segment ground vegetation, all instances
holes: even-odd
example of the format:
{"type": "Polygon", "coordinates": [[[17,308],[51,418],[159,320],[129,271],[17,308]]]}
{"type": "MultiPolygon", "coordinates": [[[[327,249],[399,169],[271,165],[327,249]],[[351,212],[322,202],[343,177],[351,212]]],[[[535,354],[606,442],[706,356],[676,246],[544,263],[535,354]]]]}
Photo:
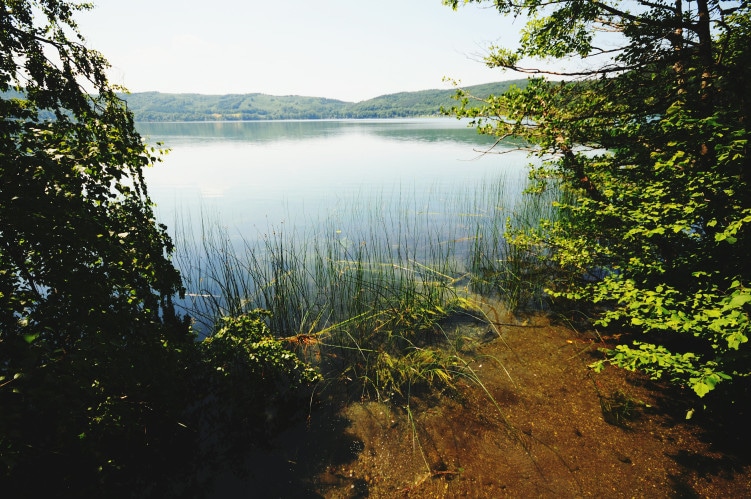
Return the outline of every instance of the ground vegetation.
{"type": "MultiPolygon", "coordinates": [[[[86,47],[73,15],[86,6],[58,0],[21,0],[0,3],[0,285],[0,489],[6,497],[165,497],[198,493],[212,463],[224,463],[236,441],[256,442],[266,425],[262,406],[243,415],[249,424],[229,433],[227,421],[215,417],[227,399],[237,405],[278,389],[279,375],[293,387],[314,381],[315,375],[289,356],[252,318],[237,318],[237,324],[223,324],[214,342],[199,345],[187,319],[176,312],[173,301],[183,294],[181,275],[170,260],[174,247],[165,227],[156,221],[143,172],[158,162],[162,151],[147,146],[135,129],[133,116],[106,77],[107,63],[99,53],[86,47]],[[250,384],[237,383],[237,371],[266,372],[250,384]],[[226,344],[238,346],[230,358],[226,344]]],[[[289,394],[281,392],[275,403],[289,401],[289,394]]]]}
{"type": "MultiPolygon", "coordinates": [[[[536,229],[515,232],[514,244],[557,264],[559,270],[549,284],[549,295],[560,303],[587,311],[594,326],[617,330],[624,338],[595,369],[600,370],[608,364],[646,372],[656,379],[666,379],[691,389],[697,397],[704,397],[720,385],[734,385],[740,392],[718,396],[726,401],[743,400],[751,369],[748,338],[751,275],[747,263],[751,209],[749,178],[749,10],[746,2],[684,1],[591,2],[578,0],[557,2],[495,0],[491,3],[500,14],[517,16],[526,21],[516,48],[490,47],[485,61],[491,67],[531,74],[528,86],[488,99],[473,100],[471,93],[460,91],[454,115],[472,118],[481,133],[524,137],[531,152],[546,162],[531,172],[538,192],[557,184],[570,196],[557,204],[559,220],[545,221],[536,229]],[[563,66],[534,67],[534,57],[560,61],[563,66]]],[[[455,0],[443,2],[455,8],[464,3],[455,0]]]]}

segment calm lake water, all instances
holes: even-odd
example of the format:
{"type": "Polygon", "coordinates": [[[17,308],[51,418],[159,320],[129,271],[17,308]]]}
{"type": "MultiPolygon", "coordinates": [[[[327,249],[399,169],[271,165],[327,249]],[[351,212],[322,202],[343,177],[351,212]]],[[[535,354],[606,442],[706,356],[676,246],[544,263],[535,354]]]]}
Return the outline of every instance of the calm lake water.
{"type": "Polygon", "coordinates": [[[494,142],[456,119],[431,119],[299,121],[179,123],[140,123],[137,127],[151,145],[159,141],[172,150],[158,166],[147,171],[147,181],[161,221],[171,227],[190,219],[193,227],[203,218],[227,227],[229,232],[250,240],[281,224],[304,225],[375,202],[388,205],[397,197],[418,211],[435,214],[446,212],[447,198],[503,176],[516,190],[526,175],[527,158],[523,153],[479,155],[494,142]]]}
{"type": "Polygon", "coordinates": [[[150,144],[160,142],[171,150],[162,163],[145,173],[159,221],[169,226],[177,247],[174,261],[182,273],[188,295],[178,304],[194,319],[200,332],[210,331],[216,316],[235,312],[237,307],[270,309],[291,324],[276,324],[276,330],[300,330],[311,309],[321,310],[327,321],[345,320],[349,311],[319,302],[354,260],[364,259],[373,279],[380,279],[379,269],[393,268],[409,274],[409,279],[422,278],[427,269],[457,278],[467,272],[470,255],[477,255],[476,242],[483,241],[482,255],[490,264],[502,257],[496,254],[497,242],[525,184],[528,159],[524,153],[507,148],[508,154],[481,154],[494,143],[459,121],[448,119],[407,119],[399,120],[365,120],[184,123],[144,123],[137,125],[150,144]]]}

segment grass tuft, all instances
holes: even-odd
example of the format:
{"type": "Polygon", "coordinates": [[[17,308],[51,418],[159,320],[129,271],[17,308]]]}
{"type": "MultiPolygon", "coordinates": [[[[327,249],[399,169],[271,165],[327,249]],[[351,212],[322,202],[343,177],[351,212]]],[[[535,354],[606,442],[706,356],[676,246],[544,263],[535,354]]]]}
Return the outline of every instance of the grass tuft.
{"type": "Polygon", "coordinates": [[[399,193],[388,197],[379,196],[318,219],[269,230],[252,239],[223,227],[205,215],[196,228],[189,220],[178,220],[176,263],[181,270],[188,293],[183,306],[201,332],[210,337],[220,317],[235,317],[256,309],[270,310],[268,328],[310,363],[314,363],[329,378],[349,381],[361,396],[386,400],[425,388],[451,389],[459,376],[480,383],[466,361],[467,345],[480,344],[470,338],[450,338],[440,323],[458,314],[479,315],[474,296],[487,301],[501,299],[509,310],[532,304],[541,307],[544,275],[541,256],[510,244],[504,236],[509,228],[530,226],[550,214],[550,199],[508,193],[503,177],[483,183],[453,198],[441,197],[419,207],[399,193]]]}

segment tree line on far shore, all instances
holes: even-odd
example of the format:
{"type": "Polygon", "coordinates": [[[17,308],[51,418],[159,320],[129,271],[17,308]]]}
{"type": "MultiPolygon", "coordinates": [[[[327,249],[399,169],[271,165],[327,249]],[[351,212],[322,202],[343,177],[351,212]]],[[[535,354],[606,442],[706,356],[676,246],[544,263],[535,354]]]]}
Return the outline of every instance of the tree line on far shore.
{"type": "MultiPolygon", "coordinates": [[[[454,97],[457,90],[450,88],[406,92],[384,95],[356,103],[318,97],[294,96],[277,96],[259,93],[216,95],[192,94],[175,94],[155,92],[145,92],[122,95],[137,121],[161,122],[166,121],[221,121],[298,119],[360,119],[440,116],[442,107],[449,108],[456,104],[454,97]]],[[[513,86],[525,86],[527,79],[519,79],[466,87],[474,96],[500,95],[513,86]]]]}

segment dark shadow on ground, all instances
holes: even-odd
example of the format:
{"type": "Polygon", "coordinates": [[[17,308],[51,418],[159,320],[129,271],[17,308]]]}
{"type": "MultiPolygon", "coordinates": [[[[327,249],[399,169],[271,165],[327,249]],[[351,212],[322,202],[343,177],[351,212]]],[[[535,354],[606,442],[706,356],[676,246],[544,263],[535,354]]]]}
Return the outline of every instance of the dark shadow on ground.
{"type": "MultiPolygon", "coordinates": [[[[272,438],[269,448],[248,452],[242,477],[228,472],[218,477],[214,497],[354,498],[519,497],[747,497],[751,486],[751,464],[747,433],[749,411],[740,403],[706,412],[697,406],[690,421],[685,416],[698,400],[693,394],[638,374],[609,366],[597,375],[587,366],[602,355],[599,349],[613,346],[597,332],[581,331],[539,315],[521,318],[501,318],[493,328],[475,320],[446,321],[442,326],[448,341],[466,337],[475,350],[462,353],[473,376],[458,378],[455,392],[426,393],[398,401],[361,400],[341,386],[339,395],[331,394],[301,423],[272,438]]],[[[734,400],[750,400],[746,392],[734,400]]]]}
{"type": "MultiPolygon", "coordinates": [[[[346,431],[351,422],[340,415],[337,404],[325,403],[314,410],[302,421],[288,428],[272,439],[266,446],[248,451],[242,472],[228,471],[216,476],[213,497],[226,499],[255,497],[308,498],[325,498],[326,483],[322,483],[320,477],[327,476],[327,467],[340,466],[355,460],[363,448],[363,442],[346,431]]],[[[368,497],[367,485],[351,477],[334,474],[327,478],[338,488],[348,483],[355,497],[368,497]]]]}

